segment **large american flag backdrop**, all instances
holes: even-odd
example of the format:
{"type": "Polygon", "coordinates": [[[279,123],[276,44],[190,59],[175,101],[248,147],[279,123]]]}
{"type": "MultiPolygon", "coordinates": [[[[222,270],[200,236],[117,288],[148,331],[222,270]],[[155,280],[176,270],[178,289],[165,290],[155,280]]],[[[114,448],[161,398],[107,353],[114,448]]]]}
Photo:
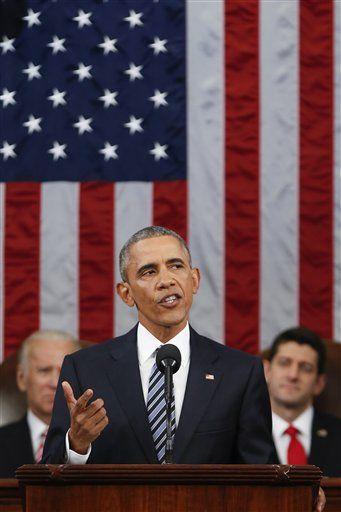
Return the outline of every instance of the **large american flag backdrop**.
{"type": "Polygon", "coordinates": [[[175,229],[187,239],[196,265],[202,269],[202,285],[190,318],[197,330],[227,344],[252,352],[266,347],[278,330],[297,324],[306,325],[328,338],[341,339],[340,86],[340,0],[223,0],[199,1],[169,0],[71,1],[9,0],[1,3],[0,82],[0,310],[1,358],[14,351],[24,337],[37,328],[59,328],[85,339],[99,341],[126,331],[135,321],[135,313],[125,308],[114,294],[114,284],[118,279],[118,253],[125,240],[138,229],[155,223],[175,229]]]}

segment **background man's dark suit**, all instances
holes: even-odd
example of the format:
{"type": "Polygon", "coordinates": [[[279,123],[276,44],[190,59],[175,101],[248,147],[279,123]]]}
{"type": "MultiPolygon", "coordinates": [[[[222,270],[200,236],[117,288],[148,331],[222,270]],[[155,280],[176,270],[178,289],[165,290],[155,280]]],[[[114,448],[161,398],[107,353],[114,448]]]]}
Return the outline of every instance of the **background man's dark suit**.
{"type": "MultiPolygon", "coordinates": [[[[320,467],[325,476],[341,476],[341,420],[337,417],[322,413],[314,410],[312,429],[312,436],[311,449],[308,458],[308,463],[320,467]]],[[[276,455],[276,462],[279,462],[277,454],[276,455]]]]}
{"type": "Polygon", "coordinates": [[[20,420],[20,421],[6,425],[0,428],[0,478],[11,478],[15,476],[15,470],[20,466],[24,464],[31,464],[35,463],[32,447],[31,439],[28,424],[27,424],[26,416],[20,420]]]}
{"type": "MultiPolygon", "coordinates": [[[[191,329],[190,341],[191,349],[191,360],[184,401],[174,443],[174,463],[269,463],[273,461],[274,455],[271,433],[271,413],[267,389],[260,360],[247,354],[228,348],[201,336],[191,329]]],[[[94,389],[94,398],[102,397],[110,423],[93,444],[88,463],[158,463],[148,422],[138,365],[136,327],[126,335],[66,357],[61,371],[50,428],[45,445],[43,463],[60,463],[64,462],[65,436],[70,424],[69,413],[61,386],[62,380],[67,380],[71,385],[77,398],[88,388],[94,389]]]]}

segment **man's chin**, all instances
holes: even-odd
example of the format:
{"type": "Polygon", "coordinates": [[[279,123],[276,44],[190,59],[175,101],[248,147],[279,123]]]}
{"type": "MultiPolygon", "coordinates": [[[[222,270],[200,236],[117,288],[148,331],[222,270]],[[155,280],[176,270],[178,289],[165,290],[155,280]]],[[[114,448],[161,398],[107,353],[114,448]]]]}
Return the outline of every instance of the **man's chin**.
{"type": "Polygon", "coordinates": [[[302,408],[302,406],[304,403],[304,401],[303,400],[296,397],[284,397],[280,399],[279,398],[278,402],[280,405],[288,409],[292,409],[293,410],[302,408]]]}

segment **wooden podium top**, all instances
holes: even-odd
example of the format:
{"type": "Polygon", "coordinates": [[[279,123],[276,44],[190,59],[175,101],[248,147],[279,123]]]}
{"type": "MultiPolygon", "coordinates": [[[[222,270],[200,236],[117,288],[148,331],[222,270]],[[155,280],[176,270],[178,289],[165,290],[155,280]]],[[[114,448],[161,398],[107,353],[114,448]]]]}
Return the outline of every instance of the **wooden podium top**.
{"type": "Polygon", "coordinates": [[[111,483],[122,484],[179,484],[183,483],[213,485],[221,484],[232,485],[274,485],[278,486],[297,485],[310,485],[317,486],[320,482],[323,472],[315,466],[265,465],[179,465],[175,464],[167,465],[97,465],[23,465],[16,472],[16,476],[20,483],[27,485],[49,483],[53,485],[59,484],[102,484],[107,485],[111,483]]]}

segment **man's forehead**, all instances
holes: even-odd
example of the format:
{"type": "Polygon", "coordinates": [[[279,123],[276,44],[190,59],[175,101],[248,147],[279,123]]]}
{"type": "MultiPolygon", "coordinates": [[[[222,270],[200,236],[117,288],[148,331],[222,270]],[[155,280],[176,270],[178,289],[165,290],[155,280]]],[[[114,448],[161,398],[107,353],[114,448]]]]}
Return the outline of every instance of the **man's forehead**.
{"type": "Polygon", "coordinates": [[[162,236],[160,237],[156,237],[144,239],[137,242],[130,247],[130,261],[139,262],[146,259],[162,257],[169,259],[177,258],[188,259],[188,253],[178,239],[172,236],[162,236]]]}
{"type": "Polygon", "coordinates": [[[32,359],[38,360],[47,359],[47,358],[52,360],[65,355],[73,350],[73,342],[70,340],[62,340],[54,342],[50,341],[46,341],[42,339],[38,339],[33,341],[30,346],[28,352],[28,357],[32,359]]]}
{"type": "Polygon", "coordinates": [[[277,351],[277,356],[284,356],[289,357],[295,359],[301,359],[311,363],[317,363],[318,355],[316,351],[310,345],[306,344],[300,344],[293,340],[279,344],[277,351]]]}

